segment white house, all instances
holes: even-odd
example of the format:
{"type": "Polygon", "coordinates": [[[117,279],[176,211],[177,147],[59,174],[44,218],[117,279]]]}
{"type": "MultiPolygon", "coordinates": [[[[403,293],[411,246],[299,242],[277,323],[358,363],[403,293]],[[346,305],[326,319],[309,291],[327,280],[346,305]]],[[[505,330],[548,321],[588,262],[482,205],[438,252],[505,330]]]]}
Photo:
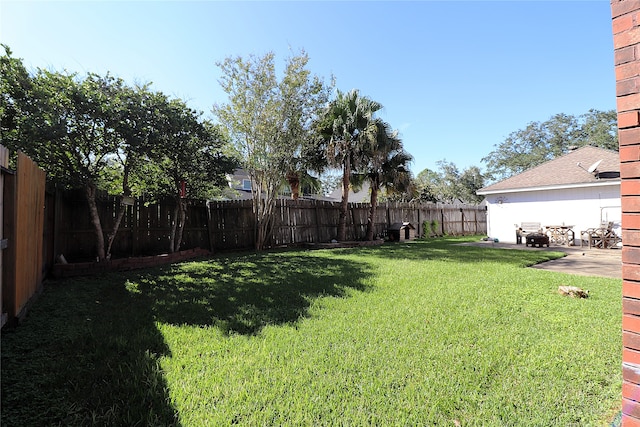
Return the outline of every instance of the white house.
{"type": "MultiPolygon", "coordinates": [[[[354,191],[351,187],[349,191],[348,201],[351,203],[370,203],[370,186],[369,182],[365,181],[360,188],[354,191]]],[[[342,185],[340,185],[330,193],[327,195],[326,199],[330,201],[342,201],[342,185]]]]}
{"type": "Polygon", "coordinates": [[[251,189],[251,182],[249,174],[243,169],[236,169],[233,174],[227,174],[226,176],[229,188],[223,191],[223,198],[237,200],[252,200],[251,189]]]}
{"type": "Polygon", "coordinates": [[[573,226],[575,237],[574,244],[580,244],[580,231],[593,227],[597,227],[606,222],[613,222],[616,233],[620,236],[621,207],[620,190],[620,164],[618,152],[589,146],[585,146],[556,159],[551,160],[517,175],[480,189],[476,194],[485,196],[487,204],[487,228],[489,236],[504,242],[516,242],[516,228],[524,222],[539,222],[543,227],[553,225],[573,226]]]}
{"type": "MultiPolygon", "coordinates": [[[[227,174],[226,177],[228,184],[228,188],[223,189],[223,198],[229,200],[252,200],[251,185],[251,179],[248,172],[242,168],[238,168],[231,174],[227,174]]],[[[326,196],[314,194],[303,194],[302,198],[307,199],[311,199],[327,201],[341,201],[341,192],[337,199],[331,196],[333,195],[326,196]]],[[[287,199],[291,198],[291,192],[290,188],[287,184],[277,198],[283,199],[287,199]]]]}

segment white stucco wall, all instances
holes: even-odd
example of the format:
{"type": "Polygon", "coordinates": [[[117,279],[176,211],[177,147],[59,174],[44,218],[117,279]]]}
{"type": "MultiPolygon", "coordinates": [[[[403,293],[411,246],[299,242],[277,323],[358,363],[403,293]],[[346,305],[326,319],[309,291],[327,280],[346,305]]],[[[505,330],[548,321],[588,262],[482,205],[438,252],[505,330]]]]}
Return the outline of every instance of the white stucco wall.
{"type": "Polygon", "coordinates": [[[488,236],[498,239],[503,242],[516,243],[515,228],[523,222],[540,222],[542,226],[549,225],[573,225],[576,239],[575,244],[579,245],[579,232],[588,228],[600,226],[601,221],[611,221],[615,223],[614,230],[620,235],[621,210],[620,191],[619,183],[605,185],[565,189],[542,190],[519,192],[509,192],[486,195],[488,210],[488,236]]]}

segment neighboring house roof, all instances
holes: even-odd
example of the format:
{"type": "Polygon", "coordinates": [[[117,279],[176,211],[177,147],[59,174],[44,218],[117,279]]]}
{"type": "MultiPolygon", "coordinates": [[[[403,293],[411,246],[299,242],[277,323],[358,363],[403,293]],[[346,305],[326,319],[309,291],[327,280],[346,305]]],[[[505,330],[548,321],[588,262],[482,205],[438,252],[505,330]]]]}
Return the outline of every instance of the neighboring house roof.
{"type": "Polygon", "coordinates": [[[565,155],[546,162],[519,174],[483,188],[477,191],[478,196],[498,193],[528,191],[606,185],[620,182],[620,167],[619,152],[590,146],[584,146],[565,155]],[[593,168],[593,172],[588,171],[593,168]]]}
{"type": "MultiPolygon", "coordinates": [[[[360,190],[354,192],[351,187],[349,191],[348,201],[352,203],[366,203],[370,202],[370,185],[368,182],[364,182],[360,190]]],[[[327,199],[334,201],[342,201],[342,186],[340,186],[327,195],[327,199]]]]}

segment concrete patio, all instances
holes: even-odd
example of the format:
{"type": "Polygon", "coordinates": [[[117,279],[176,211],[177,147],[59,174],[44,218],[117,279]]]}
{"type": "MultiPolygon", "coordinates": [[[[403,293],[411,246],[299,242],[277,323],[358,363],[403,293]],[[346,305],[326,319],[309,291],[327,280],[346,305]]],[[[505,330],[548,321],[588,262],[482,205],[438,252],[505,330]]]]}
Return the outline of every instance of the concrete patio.
{"type": "Polygon", "coordinates": [[[568,255],[560,259],[544,262],[530,267],[535,268],[572,274],[588,276],[595,276],[615,278],[621,278],[622,274],[621,249],[602,249],[574,246],[559,246],[551,245],[549,248],[528,247],[523,244],[519,245],[508,243],[497,243],[490,241],[477,241],[479,242],[466,243],[463,245],[468,245],[506,249],[537,251],[552,251],[563,252],[568,255]]]}

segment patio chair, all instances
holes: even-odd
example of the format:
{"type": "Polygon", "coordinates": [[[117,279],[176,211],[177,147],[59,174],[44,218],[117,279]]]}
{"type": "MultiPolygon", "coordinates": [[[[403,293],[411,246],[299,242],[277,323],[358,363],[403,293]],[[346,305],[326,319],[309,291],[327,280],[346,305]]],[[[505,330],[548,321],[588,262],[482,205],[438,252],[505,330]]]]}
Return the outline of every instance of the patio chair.
{"type": "Polygon", "coordinates": [[[600,227],[594,227],[592,228],[588,228],[580,232],[580,239],[581,247],[587,245],[589,248],[596,247],[601,243],[601,236],[600,227]]]}
{"type": "Polygon", "coordinates": [[[621,237],[617,235],[613,229],[613,224],[611,221],[608,228],[606,229],[602,239],[603,241],[603,246],[606,248],[612,248],[617,247],[618,243],[622,241],[621,237]]]}
{"type": "Polygon", "coordinates": [[[589,248],[595,247],[596,248],[608,248],[615,247],[622,240],[613,230],[614,222],[610,222],[604,223],[599,227],[591,228],[580,232],[581,240],[581,247],[586,243],[589,248]]]}

